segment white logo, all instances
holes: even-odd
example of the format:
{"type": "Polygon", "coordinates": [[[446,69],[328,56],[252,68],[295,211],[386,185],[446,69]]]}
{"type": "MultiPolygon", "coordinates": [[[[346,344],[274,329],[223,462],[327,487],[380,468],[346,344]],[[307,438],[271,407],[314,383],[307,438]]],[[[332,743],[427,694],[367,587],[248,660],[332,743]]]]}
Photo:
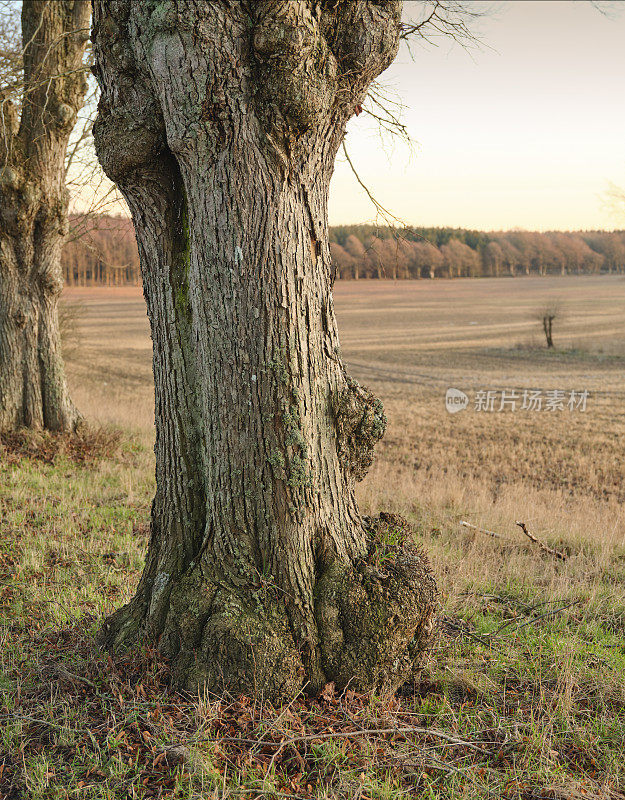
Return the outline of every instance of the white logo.
{"type": "Polygon", "coordinates": [[[456,413],[467,408],[469,404],[469,397],[463,391],[453,388],[448,388],[445,397],[445,402],[446,410],[450,413],[456,413]]]}

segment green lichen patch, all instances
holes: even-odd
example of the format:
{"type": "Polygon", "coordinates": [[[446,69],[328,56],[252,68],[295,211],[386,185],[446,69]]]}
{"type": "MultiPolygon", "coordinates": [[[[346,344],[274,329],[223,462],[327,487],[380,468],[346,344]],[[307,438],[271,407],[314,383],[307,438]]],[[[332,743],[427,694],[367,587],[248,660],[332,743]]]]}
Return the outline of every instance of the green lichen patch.
{"type": "Polygon", "coordinates": [[[287,483],[292,489],[302,489],[309,488],[312,484],[312,478],[307,468],[307,463],[299,454],[295,453],[290,459],[289,470],[289,475],[287,483]]]}
{"type": "Polygon", "coordinates": [[[285,460],[283,454],[277,449],[272,450],[267,459],[273,468],[281,475],[285,468],[285,460]]]}
{"type": "Polygon", "coordinates": [[[280,385],[286,386],[289,381],[289,373],[286,362],[286,350],[283,346],[280,350],[279,354],[270,359],[266,363],[266,369],[270,371],[277,379],[280,385]]]}

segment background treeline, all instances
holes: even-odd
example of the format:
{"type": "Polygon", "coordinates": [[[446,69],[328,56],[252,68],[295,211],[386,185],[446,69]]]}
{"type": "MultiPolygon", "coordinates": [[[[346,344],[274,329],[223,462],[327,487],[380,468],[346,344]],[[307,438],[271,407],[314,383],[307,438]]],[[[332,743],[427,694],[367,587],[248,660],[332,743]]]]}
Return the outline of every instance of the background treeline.
{"type": "Polygon", "coordinates": [[[336,277],[346,279],[368,278],[413,279],[517,275],[576,274],[625,272],[625,231],[547,232],[543,233],[522,231],[489,232],[444,228],[414,228],[402,230],[364,225],[352,226],[337,226],[330,229],[331,251],[336,277]]]}
{"type": "Polygon", "coordinates": [[[70,234],[63,250],[62,262],[65,285],[72,286],[84,286],[101,285],[105,286],[128,285],[139,285],[141,281],[138,252],[132,223],[129,218],[118,216],[95,215],[84,217],[73,217],[70,221],[70,234]]]}
{"type": "MultiPolygon", "coordinates": [[[[330,229],[330,246],[336,277],[342,279],[363,279],[368,278],[407,279],[519,275],[576,274],[625,272],[625,231],[548,232],[544,233],[522,231],[486,232],[446,228],[414,228],[403,230],[365,225],[352,226],[335,226],[330,229]]],[[[139,260],[131,221],[127,217],[101,216],[72,219],[72,234],[64,249],[63,266],[66,285],[73,286],[141,284],[139,260]]]]}

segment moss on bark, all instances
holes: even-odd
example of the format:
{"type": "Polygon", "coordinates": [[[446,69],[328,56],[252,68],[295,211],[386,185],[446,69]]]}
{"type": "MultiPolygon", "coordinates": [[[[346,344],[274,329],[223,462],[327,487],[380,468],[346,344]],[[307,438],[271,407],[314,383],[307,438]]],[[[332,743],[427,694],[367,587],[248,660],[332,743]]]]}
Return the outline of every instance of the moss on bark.
{"type": "Polygon", "coordinates": [[[325,673],[341,688],[347,686],[364,691],[383,686],[394,689],[406,679],[429,645],[433,629],[436,600],[436,585],[426,556],[414,543],[413,532],[403,519],[395,515],[381,514],[378,518],[366,521],[369,544],[367,555],[353,564],[335,563],[323,574],[316,587],[316,613],[322,647],[322,666],[325,673]]]}
{"type": "Polygon", "coordinates": [[[198,647],[194,650],[184,649],[175,661],[173,674],[178,683],[194,693],[206,689],[218,692],[224,691],[273,699],[285,699],[297,694],[304,684],[305,672],[300,655],[288,624],[288,618],[284,604],[253,602],[233,592],[222,591],[204,626],[198,647]]]}
{"type": "Polygon", "coordinates": [[[344,388],[335,399],[333,408],[338,440],[338,454],[342,466],[353,475],[356,480],[362,480],[373,462],[375,445],[383,437],[387,423],[382,402],[368,389],[353,379],[348,377],[344,388]]]}

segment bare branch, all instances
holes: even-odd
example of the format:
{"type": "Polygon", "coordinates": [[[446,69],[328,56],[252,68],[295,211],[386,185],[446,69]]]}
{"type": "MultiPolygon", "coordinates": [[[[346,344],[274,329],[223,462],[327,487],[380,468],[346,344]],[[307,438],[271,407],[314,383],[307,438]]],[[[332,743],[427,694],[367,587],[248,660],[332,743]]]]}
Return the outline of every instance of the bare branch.
{"type": "Polygon", "coordinates": [[[410,20],[402,23],[401,39],[408,42],[416,38],[433,45],[437,46],[441,40],[452,40],[463,47],[470,48],[481,45],[481,41],[474,31],[473,22],[488,13],[481,9],[477,9],[472,3],[458,0],[424,0],[423,2],[410,4],[411,8],[417,6],[421,8],[421,15],[415,20],[410,20]]]}
{"type": "Polygon", "coordinates": [[[567,559],[567,555],[550,547],[533,535],[527,528],[524,522],[517,520],[516,524],[531,541],[539,545],[542,550],[550,554],[563,561],[567,559]]]}
{"type": "Polygon", "coordinates": [[[358,183],[365,192],[376,209],[377,213],[381,216],[387,225],[394,227],[397,223],[403,227],[402,221],[380,203],[360,177],[347,150],[345,143],[342,146],[343,153],[358,183]]]}
{"type": "Polygon", "coordinates": [[[620,0],[608,0],[610,1],[591,0],[591,5],[604,16],[610,19],[614,19],[621,15],[625,9],[625,4],[620,0]]]}
{"type": "MultiPolygon", "coordinates": [[[[480,45],[481,41],[473,30],[472,23],[488,12],[476,8],[470,3],[457,0],[423,0],[418,3],[410,3],[411,8],[418,7],[421,12],[416,18],[402,22],[401,37],[410,49],[410,42],[416,38],[428,43],[437,45],[442,37],[466,48],[480,45]]],[[[398,138],[411,149],[414,145],[414,141],[402,117],[404,107],[399,98],[393,97],[388,87],[375,80],[370,86],[362,113],[377,123],[382,140],[386,134],[398,138]]],[[[357,181],[365,192],[375,208],[377,214],[391,227],[399,226],[405,230],[411,230],[407,225],[379,202],[373,193],[363,181],[343,144],[344,155],[357,181]]]]}
{"type": "Polygon", "coordinates": [[[398,94],[395,97],[388,87],[376,81],[371,84],[362,112],[377,122],[381,135],[386,133],[399,138],[410,148],[414,147],[414,142],[402,117],[405,108],[398,94]]]}

